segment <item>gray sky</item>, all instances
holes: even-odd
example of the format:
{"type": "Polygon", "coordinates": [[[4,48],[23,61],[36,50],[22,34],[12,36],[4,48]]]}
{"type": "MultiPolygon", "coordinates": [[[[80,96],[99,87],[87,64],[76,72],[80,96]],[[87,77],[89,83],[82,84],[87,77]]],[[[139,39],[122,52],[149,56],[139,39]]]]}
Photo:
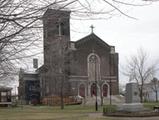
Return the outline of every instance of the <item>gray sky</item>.
{"type": "MultiPolygon", "coordinates": [[[[72,20],[71,23],[71,27],[72,31],[71,34],[71,40],[77,40],[89,34],[90,34],[90,25],[93,24],[95,28],[94,33],[106,42],[111,45],[113,45],[116,47],[116,51],[119,53],[120,61],[120,66],[124,65],[125,61],[125,59],[132,55],[136,53],[139,48],[143,48],[149,55],[150,59],[155,60],[159,59],[159,53],[158,55],[159,47],[159,13],[158,15],[159,7],[159,2],[155,2],[151,5],[140,7],[130,7],[127,13],[128,14],[133,17],[137,18],[137,20],[131,19],[124,16],[116,16],[110,19],[106,20],[83,21],[76,21],[72,20]],[[77,32],[72,32],[74,31],[79,31],[77,32]]],[[[120,82],[123,83],[126,81],[126,78],[121,75],[120,73],[120,82]]]]}

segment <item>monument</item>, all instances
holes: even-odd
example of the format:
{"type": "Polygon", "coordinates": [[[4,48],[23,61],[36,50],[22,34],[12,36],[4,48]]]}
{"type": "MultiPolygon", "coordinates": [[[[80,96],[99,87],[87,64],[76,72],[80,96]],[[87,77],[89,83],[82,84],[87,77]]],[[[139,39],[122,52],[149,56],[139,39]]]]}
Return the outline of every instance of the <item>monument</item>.
{"type": "Polygon", "coordinates": [[[140,102],[139,93],[138,87],[137,83],[130,83],[126,84],[126,90],[125,99],[125,103],[139,103],[140,102]]]}
{"type": "Polygon", "coordinates": [[[126,85],[126,90],[125,99],[125,103],[121,105],[118,105],[118,111],[134,112],[142,111],[144,108],[143,109],[143,105],[144,104],[140,103],[139,91],[138,88],[138,84],[136,83],[129,83],[127,84],[126,85]]]}

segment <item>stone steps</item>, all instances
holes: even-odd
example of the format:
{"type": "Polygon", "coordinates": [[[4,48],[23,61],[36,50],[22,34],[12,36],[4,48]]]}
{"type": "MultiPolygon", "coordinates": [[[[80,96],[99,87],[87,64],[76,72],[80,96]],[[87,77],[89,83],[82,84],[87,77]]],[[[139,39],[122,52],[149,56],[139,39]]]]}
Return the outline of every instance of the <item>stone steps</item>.
{"type": "MultiPolygon", "coordinates": [[[[113,104],[120,104],[125,102],[125,98],[124,97],[119,95],[116,95],[111,97],[112,103],[113,104]]],[[[84,99],[83,100],[82,104],[87,105],[94,105],[96,101],[96,97],[94,96],[92,97],[88,97],[84,99]]],[[[103,104],[105,104],[105,105],[110,103],[110,97],[105,97],[103,100],[103,104]]],[[[98,95],[97,99],[98,105],[101,105],[101,99],[98,95]]]]}

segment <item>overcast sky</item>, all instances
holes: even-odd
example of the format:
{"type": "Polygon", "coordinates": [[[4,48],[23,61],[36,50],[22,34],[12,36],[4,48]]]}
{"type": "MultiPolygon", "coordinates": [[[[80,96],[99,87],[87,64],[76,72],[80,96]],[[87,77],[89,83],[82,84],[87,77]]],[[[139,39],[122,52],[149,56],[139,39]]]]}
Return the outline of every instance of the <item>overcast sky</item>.
{"type": "MultiPolygon", "coordinates": [[[[125,64],[125,60],[126,58],[136,53],[139,48],[143,48],[149,55],[151,59],[155,60],[159,59],[159,53],[158,55],[159,49],[159,12],[158,14],[159,8],[159,2],[156,2],[151,5],[140,7],[132,7],[128,10],[127,14],[136,18],[138,19],[136,20],[128,18],[125,16],[117,16],[107,20],[103,20],[85,21],[76,21],[72,20],[71,23],[71,30],[72,28],[71,36],[71,40],[75,41],[89,34],[90,34],[91,30],[90,29],[90,25],[93,24],[95,28],[94,33],[106,42],[111,45],[114,45],[116,48],[116,52],[120,53],[119,54],[120,60],[120,66],[125,64]],[[74,32],[72,31],[77,31],[78,29],[78,32],[74,32]]],[[[126,81],[126,77],[125,79],[120,73],[120,82],[123,83],[126,81]]]]}

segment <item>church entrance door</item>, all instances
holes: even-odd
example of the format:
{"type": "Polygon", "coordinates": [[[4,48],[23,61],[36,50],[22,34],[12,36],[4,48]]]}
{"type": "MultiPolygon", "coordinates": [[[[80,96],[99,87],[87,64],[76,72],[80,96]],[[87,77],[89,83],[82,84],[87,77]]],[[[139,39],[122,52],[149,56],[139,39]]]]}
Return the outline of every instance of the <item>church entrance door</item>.
{"type": "Polygon", "coordinates": [[[79,87],[79,95],[83,97],[85,97],[85,85],[83,84],[82,83],[79,87]]]}
{"type": "Polygon", "coordinates": [[[107,97],[108,93],[108,86],[109,85],[105,84],[103,86],[103,97],[107,97]]]}
{"type": "Polygon", "coordinates": [[[97,94],[96,84],[94,82],[91,86],[91,97],[98,95],[97,94]]]}

